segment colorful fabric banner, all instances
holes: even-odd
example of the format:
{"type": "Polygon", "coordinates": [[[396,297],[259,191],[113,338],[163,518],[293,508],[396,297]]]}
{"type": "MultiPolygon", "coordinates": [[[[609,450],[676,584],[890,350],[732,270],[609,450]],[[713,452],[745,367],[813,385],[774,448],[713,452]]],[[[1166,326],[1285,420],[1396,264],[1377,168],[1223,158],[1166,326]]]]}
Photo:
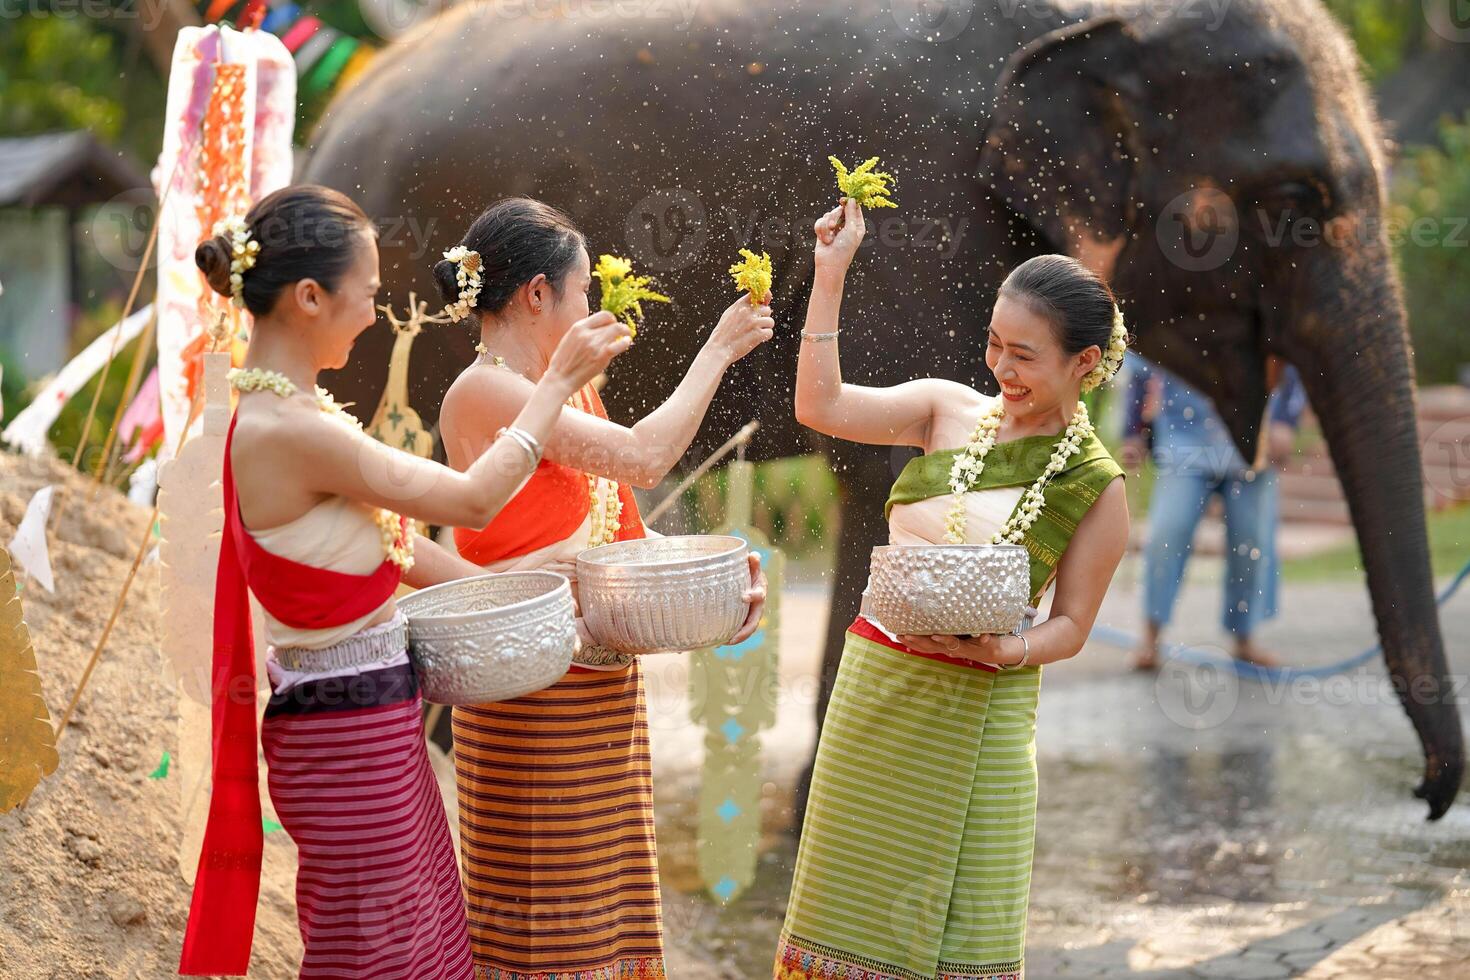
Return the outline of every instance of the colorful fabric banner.
{"type": "MultiPolygon", "coordinates": [[[[237,0],[213,0],[202,12],[206,20],[214,22],[226,17],[233,10],[240,9],[233,19],[237,26],[248,26],[254,16],[261,16],[259,30],[277,35],[294,58],[303,94],[309,96],[328,94],[350,83],[378,50],[371,43],[347,34],[305,11],[296,3],[278,0],[250,0],[242,7],[237,0]]],[[[404,0],[383,0],[394,9],[389,10],[381,4],[362,7],[363,18],[379,36],[391,39],[402,35],[407,27],[436,15],[443,4],[404,4],[404,0]]]]}
{"type": "MultiPolygon", "coordinates": [[[[198,355],[187,353],[219,309],[229,309],[227,302],[210,291],[193,260],[198,243],[212,234],[215,221],[244,210],[255,201],[290,182],[293,164],[291,147],[296,113],[296,68],[290,53],[277,37],[261,30],[240,32],[224,26],[184,29],[179,33],[170,74],[163,149],[152,177],[164,207],[159,217],[158,266],[158,361],[165,436],[160,458],[170,456],[190,418],[189,378],[198,355]]],[[[249,315],[240,313],[237,327],[248,328],[249,315]]]]}

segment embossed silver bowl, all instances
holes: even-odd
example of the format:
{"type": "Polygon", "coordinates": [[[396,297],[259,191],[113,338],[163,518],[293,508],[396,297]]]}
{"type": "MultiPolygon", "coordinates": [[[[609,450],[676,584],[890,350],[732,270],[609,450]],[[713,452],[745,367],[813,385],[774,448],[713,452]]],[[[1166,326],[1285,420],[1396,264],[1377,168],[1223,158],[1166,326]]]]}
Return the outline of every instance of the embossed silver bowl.
{"type": "Polygon", "coordinates": [[[1021,622],[1029,597],[1029,559],[1024,546],[1013,544],[968,544],[964,545],[880,546],[872,550],[869,583],[863,599],[863,610],[896,634],[969,635],[1012,632],[1021,622]]]}
{"type": "Polygon", "coordinates": [[[568,671],[577,642],[574,605],[567,577],[544,570],[480,575],[422,589],[398,599],[398,607],[408,618],[410,653],[425,701],[443,704],[473,704],[511,699],[540,690],[556,682],[568,671]]]}
{"type": "Polygon", "coordinates": [[[577,558],[579,598],[585,626],[598,645],[626,653],[640,654],[688,650],[724,644],[738,631],[749,612],[749,604],[740,597],[750,586],[747,542],[735,536],[691,535],[626,540],[585,550],[577,558]]]}

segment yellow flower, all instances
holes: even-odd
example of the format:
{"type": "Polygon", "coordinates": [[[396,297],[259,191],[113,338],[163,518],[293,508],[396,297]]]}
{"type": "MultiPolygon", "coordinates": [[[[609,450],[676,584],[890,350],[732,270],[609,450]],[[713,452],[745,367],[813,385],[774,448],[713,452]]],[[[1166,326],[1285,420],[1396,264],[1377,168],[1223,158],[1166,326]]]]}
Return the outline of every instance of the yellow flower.
{"type": "Polygon", "coordinates": [[[641,301],[671,302],[670,298],[648,288],[652,281],[652,277],[633,275],[631,261],[603,253],[591,273],[601,281],[601,309],[610,312],[627,324],[635,337],[643,315],[641,301]]]}
{"type": "Polygon", "coordinates": [[[829,160],[836,171],[839,189],[842,195],[856,199],[862,208],[896,208],[896,204],[888,197],[892,192],[890,185],[894,180],[891,174],[874,170],[879,161],[879,157],[871,157],[850,172],[836,156],[829,156],[829,160]]]}
{"type": "Polygon", "coordinates": [[[763,251],[759,257],[750,250],[742,247],[739,251],[745,261],[731,265],[728,271],[734,279],[736,290],[749,292],[751,306],[760,305],[764,297],[770,292],[773,280],[772,264],[769,255],[763,251]]]}

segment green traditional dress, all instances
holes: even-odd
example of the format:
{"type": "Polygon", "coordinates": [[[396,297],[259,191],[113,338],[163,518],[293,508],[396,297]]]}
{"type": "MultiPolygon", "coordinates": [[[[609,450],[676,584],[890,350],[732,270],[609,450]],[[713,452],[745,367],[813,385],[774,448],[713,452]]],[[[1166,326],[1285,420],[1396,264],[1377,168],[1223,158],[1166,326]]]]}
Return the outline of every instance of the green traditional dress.
{"type": "MultiPolygon", "coordinates": [[[[1034,736],[1041,667],[1002,669],[910,652],[879,624],[861,614],[850,629],[822,732],[789,903],[775,965],[776,980],[1021,980],[1038,791],[1034,736]]],[[[1105,487],[1123,472],[1094,435],[1047,486],[1042,510],[1023,541],[1029,553],[1032,606],[1038,605],[1054,579],[1057,565],[1080,520],[1105,487]]],[[[1025,437],[992,446],[976,487],[965,496],[968,541],[984,541],[1007,520],[1022,494],[1044,471],[1060,435],[1025,437]]],[[[958,450],[944,450],[912,459],[894,485],[885,509],[893,544],[943,543],[943,513],[950,507],[949,470],[958,450]]]]}

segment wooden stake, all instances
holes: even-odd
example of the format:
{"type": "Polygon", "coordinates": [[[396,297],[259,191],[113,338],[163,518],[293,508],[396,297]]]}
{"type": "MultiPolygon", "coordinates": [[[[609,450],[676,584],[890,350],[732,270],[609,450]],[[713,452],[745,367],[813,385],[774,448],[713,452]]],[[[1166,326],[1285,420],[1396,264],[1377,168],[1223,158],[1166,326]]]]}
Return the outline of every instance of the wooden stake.
{"type": "Polygon", "coordinates": [[[645,526],[651,526],[657,518],[678,500],[684,491],[733,449],[738,446],[743,448],[750,440],[761,424],[757,420],[751,420],[679,483],[677,487],[655,506],[643,519],[645,526]]]}
{"type": "Polygon", "coordinates": [[[139,339],[137,352],[131,366],[122,397],[111,422],[98,465],[93,477],[90,499],[95,501],[100,494],[101,484],[110,474],[112,453],[122,417],[130,406],[140,385],[142,371],[157,325],[156,308],[139,339]]]}
{"type": "MultiPolygon", "coordinates": [[[[145,249],[118,323],[125,322],[132,312],[157,240],[161,216],[172,182],[172,173],[169,183],[165,184],[145,249]]],[[[116,331],[114,336],[107,360],[98,375],[98,381],[86,420],[73,455],[72,467],[76,468],[90,433],[102,392],[118,349],[121,331],[116,331]]]]}
{"type": "MultiPolygon", "coordinates": [[[[160,511],[159,505],[156,498],[133,561],[105,627],[86,666],[75,691],[57,726],[58,743],[69,722],[119,616],[132,583],[147,551],[160,511]]],[[[191,419],[199,409],[204,387],[201,383],[196,389],[190,408],[191,419]]],[[[187,424],[180,433],[175,455],[181,452],[188,435],[187,424]]],[[[217,340],[209,346],[212,353],[219,348],[217,340]]]]}

